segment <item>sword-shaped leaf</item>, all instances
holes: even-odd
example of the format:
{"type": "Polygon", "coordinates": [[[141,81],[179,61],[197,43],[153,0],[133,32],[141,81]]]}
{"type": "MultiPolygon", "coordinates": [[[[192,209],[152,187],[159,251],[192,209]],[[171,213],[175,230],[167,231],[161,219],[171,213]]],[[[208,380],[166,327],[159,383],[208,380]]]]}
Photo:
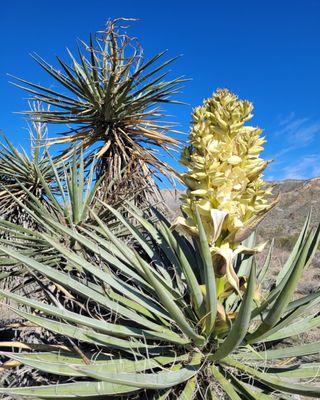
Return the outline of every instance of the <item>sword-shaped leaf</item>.
{"type": "Polygon", "coordinates": [[[251,269],[247,287],[246,292],[242,300],[241,306],[237,316],[226,338],[215,353],[213,354],[212,359],[213,361],[217,361],[224,358],[230,354],[240,345],[247,334],[251,318],[251,311],[253,304],[253,298],[255,289],[256,273],[255,266],[253,262],[251,269]]]}
{"type": "Polygon", "coordinates": [[[90,367],[80,367],[76,366],[75,368],[83,372],[91,377],[112,383],[129,386],[130,387],[137,387],[151,389],[166,389],[177,385],[188,380],[194,376],[201,367],[201,356],[197,353],[188,364],[180,368],[176,371],[167,371],[151,374],[139,373],[141,374],[131,373],[120,373],[116,374],[105,371],[97,372],[93,371],[90,367]]]}

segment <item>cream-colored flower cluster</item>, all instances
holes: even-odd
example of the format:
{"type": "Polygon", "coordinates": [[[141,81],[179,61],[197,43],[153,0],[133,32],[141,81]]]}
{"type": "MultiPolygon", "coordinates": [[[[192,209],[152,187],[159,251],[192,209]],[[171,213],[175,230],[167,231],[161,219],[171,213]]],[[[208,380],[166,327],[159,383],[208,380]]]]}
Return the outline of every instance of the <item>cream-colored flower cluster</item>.
{"type": "Polygon", "coordinates": [[[178,218],[177,223],[191,233],[197,233],[195,210],[196,205],[201,214],[210,245],[219,247],[226,241],[230,244],[240,242],[261,217],[271,206],[267,200],[271,190],[266,188],[261,175],[268,163],[259,157],[262,150],[265,139],[261,136],[262,130],[256,127],[246,126],[245,123],[252,118],[253,103],[238,99],[236,95],[227,90],[219,89],[212,97],[204,101],[203,105],[194,110],[192,126],[190,136],[190,146],[184,149],[181,162],[187,167],[187,171],[182,177],[188,189],[186,193],[182,198],[183,202],[182,207],[185,217],[178,218]]]}

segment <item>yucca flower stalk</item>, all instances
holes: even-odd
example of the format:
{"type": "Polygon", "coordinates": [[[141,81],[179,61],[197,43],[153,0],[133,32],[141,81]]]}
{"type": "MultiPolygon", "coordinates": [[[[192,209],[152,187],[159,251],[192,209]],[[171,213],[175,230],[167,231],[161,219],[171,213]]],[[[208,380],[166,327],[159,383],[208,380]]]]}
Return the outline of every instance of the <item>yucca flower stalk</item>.
{"type": "Polygon", "coordinates": [[[179,90],[180,84],[186,80],[182,78],[166,79],[168,72],[166,68],[175,58],[162,61],[164,51],[145,61],[142,48],[135,38],[129,37],[121,24],[127,23],[128,19],[118,19],[109,21],[105,30],[90,38],[89,43],[81,42],[77,57],[69,51],[70,64],[57,57],[61,70],[52,66],[38,56],[34,56],[39,66],[52,77],[59,88],[49,88],[18,78],[18,85],[31,94],[33,98],[51,106],[48,110],[32,110],[25,113],[32,118],[45,123],[63,125],[67,127],[60,137],[50,139],[48,143],[64,145],[64,149],[57,159],[62,162],[71,156],[75,150],[82,150],[86,157],[86,165],[96,159],[96,173],[98,178],[104,177],[103,183],[107,185],[122,173],[129,192],[135,191],[141,200],[144,196],[157,198],[158,191],[153,179],[153,172],[167,173],[172,168],[158,157],[157,148],[168,151],[169,147],[177,145],[178,140],[168,133],[173,131],[173,125],[165,120],[161,105],[179,103],[172,98],[179,90]]]}
{"type": "Polygon", "coordinates": [[[182,175],[182,179],[187,187],[187,192],[182,197],[182,208],[183,216],[177,218],[176,226],[181,227],[191,235],[198,235],[198,228],[196,220],[196,209],[200,213],[212,255],[219,265],[220,271],[215,271],[221,276],[226,275],[228,281],[235,289],[239,291],[239,278],[233,270],[234,259],[239,254],[245,251],[257,251],[258,249],[249,249],[240,244],[252,233],[254,228],[267,212],[276,203],[269,201],[271,190],[262,179],[262,174],[268,163],[259,157],[265,140],[261,135],[262,129],[244,124],[252,118],[253,105],[248,101],[240,100],[228,90],[219,89],[212,97],[204,101],[203,105],[195,109],[189,139],[190,144],[184,149],[182,156],[182,162],[187,168],[187,172],[182,175]]]}
{"type": "Polygon", "coordinates": [[[257,223],[263,214],[267,212],[271,206],[268,201],[270,192],[262,178],[262,174],[268,163],[259,157],[266,139],[261,137],[262,129],[245,125],[246,121],[251,120],[253,107],[249,101],[242,101],[229,91],[220,89],[210,98],[204,101],[203,105],[194,109],[192,126],[189,138],[190,145],[183,150],[182,163],[187,167],[187,171],[182,177],[187,187],[187,192],[183,197],[182,211],[186,214],[186,219],[178,219],[191,233],[197,231],[195,212],[196,206],[204,220],[209,243],[218,246],[226,242],[235,244],[245,238],[243,234],[257,223]]]}

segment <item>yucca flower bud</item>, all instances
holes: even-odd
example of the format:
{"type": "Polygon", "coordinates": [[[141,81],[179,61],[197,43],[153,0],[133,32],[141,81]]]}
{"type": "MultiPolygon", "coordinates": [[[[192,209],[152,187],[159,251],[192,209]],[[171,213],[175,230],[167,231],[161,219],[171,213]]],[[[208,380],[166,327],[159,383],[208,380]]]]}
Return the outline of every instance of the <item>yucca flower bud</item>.
{"type": "Polygon", "coordinates": [[[183,150],[181,162],[187,167],[187,172],[181,176],[187,187],[186,194],[182,196],[182,208],[183,216],[176,220],[176,226],[182,228],[191,234],[197,234],[197,228],[195,212],[198,207],[211,249],[214,254],[220,254],[226,261],[224,268],[225,273],[233,287],[238,288],[238,279],[232,268],[232,256],[240,252],[239,245],[252,231],[254,227],[274,204],[267,201],[271,192],[262,178],[262,174],[268,163],[259,157],[266,139],[261,136],[262,132],[261,128],[244,125],[252,116],[253,104],[245,100],[239,100],[237,96],[225,89],[219,89],[199,107],[194,110],[191,130],[189,138],[190,145],[183,150]]]}

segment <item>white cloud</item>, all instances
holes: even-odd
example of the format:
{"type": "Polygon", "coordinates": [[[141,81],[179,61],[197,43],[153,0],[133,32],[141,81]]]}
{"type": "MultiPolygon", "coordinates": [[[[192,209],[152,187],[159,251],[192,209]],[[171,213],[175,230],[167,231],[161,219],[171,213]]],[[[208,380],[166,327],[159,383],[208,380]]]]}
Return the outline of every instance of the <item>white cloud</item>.
{"type": "Polygon", "coordinates": [[[303,126],[297,130],[296,131],[292,136],[292,139],[297,141],[297,145],[302,144],[308,144],[312,142],[316,137],[316,136],[320,134],[320,122],[315,122],[305,126],[303,126]]]}
{"type": "Polygon", "coordinates": [[[320,136],[320,120],[314,121],[306,117],[297,117],[294,113],[290,113],[288,116],[282,117],[278,123],[278,129],[273,134],[275,142],[274,151],[270,158],[274,160],[267,175],[270,179],[269,174],[275,176],[279,179],[304,179],[320,175],[320,159],[318,155],[314,154],[317,147],[316,139],[320,136]]]}
{"type": "Polygon", "coordinates": [[[281,119],[279,123],[279,129],[273,134],[278,137],[280,136],[283,140],[296,148],[300,147],[301,145],[305,145],[310,143],[313,141],[317,134],[320,134],[320,122],[318,121],[315,122],[310,120],[309,118],[296,118],[295,113],[291,113],[286,117],[281,119]]]}
{"type": "Polygon", "coordinates": [[[286,125],[294,119],[295,119],[295,114],[296,113],[292,112],[289,114],[284,116],[282,115],[279,116],[279,120],[278,124],[279,126],[283,126],[286,125]]]}
{"type": "Polygon", "coordinates": [[[300,118],[296,117],[295,112],[294,114],[293,112],[288,115],[284,117],[280,118],[278,125],[279,125],[279,129],[280,130],[276,131],[276,135],[287,134],[285,133],[290,133],[295,130],[300,128],[301,126],[309,121],[309,118],[300,118]]]}
{"type": "Polygon", "coordinates": [[[295,163],[284,168],[280,171],[281,179],[305,179],[315,177],[320,175],[320,160],[318,154],[310,154],[312,155],[307,155],[298,159],[295,163]]]}

